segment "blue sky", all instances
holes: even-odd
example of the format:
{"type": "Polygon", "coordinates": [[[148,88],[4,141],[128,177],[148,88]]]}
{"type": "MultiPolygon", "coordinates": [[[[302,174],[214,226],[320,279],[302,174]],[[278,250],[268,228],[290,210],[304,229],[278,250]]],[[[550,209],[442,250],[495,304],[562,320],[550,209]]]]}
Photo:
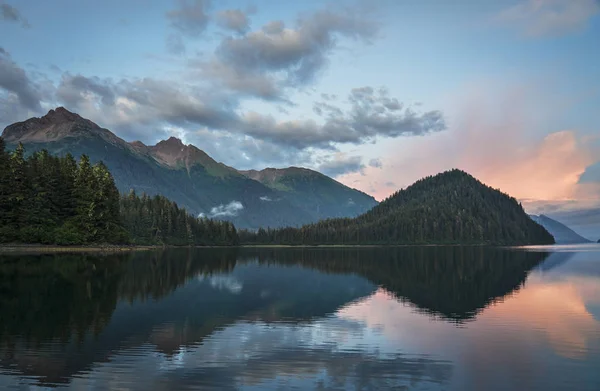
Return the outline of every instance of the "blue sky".
{"type": "Polygon", "coordinates": [[[402,1],[192,1],[4,1],[0,2],[0,127],[63,106],[102,125],[128,141],[139,139],[150,145],[172,134],[207,151],[213,158],[240,169],[299,165],[318,169],[347,184],[382,198],[424,176],[457,166],[522,200],[529,212],[600,206],[600,0],[402,1]]]}

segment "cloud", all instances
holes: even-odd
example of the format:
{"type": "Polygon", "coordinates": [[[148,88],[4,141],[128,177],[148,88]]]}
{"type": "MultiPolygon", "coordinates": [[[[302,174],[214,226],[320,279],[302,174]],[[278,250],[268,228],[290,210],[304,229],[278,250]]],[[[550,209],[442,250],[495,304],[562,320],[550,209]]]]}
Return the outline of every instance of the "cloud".
{"type": "Polygon", "coordinates": [[[23,28],[29,28],[30,26],[27,20],[20,13],[16,8],[8,4],[4,3],[0,3],[0,19],[9,22],[20,23],[23,28]]]}
{"type": "MultiPolygon", "coordinates": [[[[288,27],[284,22],[276,20],[264,24],[260,29],[246,32],[235,37],[225,37],[216,49],[214,58],[199,66],[200,70],[208,73],[218,82],[234,90],[239,86],[242,93],[249,93],[254,91],[256,96],[263,98],[281,97],[285,88],[303,86],[314,81],[317,75],[326,65],[329,57],[338,46],[340,38],[366,42],[375,37],[379,27],[368,15],[355,9],[339,7],[334,10],[322,10],[298,19],[293,27],[288,27]],[[278,93],[264,94],[264,85],[276,86],[278,93]],[[225,67],[228,71],[216,72],[214,71],[225,67]],[[249,89],[253,86],[258,86],[256,90],[249,89]]],[[[227,15],[227,23],[233,24],[232,20],[235,15],[236,26],[244,27],[244,19],[235,11],[228,14],[221,14],[221,19],[227,15]]]]}
{"type": "Polygon", "coordinates": [[[155,128],[167,124],[178,126],[205,126],[211,128],[226,128],[236,122],[236,115],[229,103],[217,94],[189,86],[184,86],[172,82],[148,78],[117,81],[64,73],[57,88],[56,99],[70,109],[76,111],[83,116],[110,128],[115,128],[120,132],[121,136],[147,140],[149,136],[144,129],[150,124],[155,128]]]}
{"type": "Polygon", "coordinates": [[[198,38],[205,31],[210,19],[207,10],[211,2],[207,0],[177,0],[178,7],[167,12],[166,16],[170,23],[170,26],[181,33],[189,37],[198,38]]]}
{"type": "Polygon", "coordinates": [[[246,136],[240,133],[203,128],[186,133],[186,140],[193,144],[198,145],[216,160],[225,162],[239,169],[261,169],[265,167],[280,167],[292,165],[301,166],[310,166],[315,153],[312,149],[300,150],[292,147],[284,146],[246,136]]]}
{"type": "Polygon", "coordinates": [[[209,61],[192,62],[199,72],[199,76],[206,79],[215,82],[220,86],[237,93],[240,97],[244,96],[257,97],[266,100],[284,100],[283,93],[280,85],[272,78],[263,74],[249,74],[244,71],[240,71],[230,64],[213,60],[209,61]]]}
{"type": "Polygon", "coordinates": [[[318,170],[323,173],[329,176],[334,177],[350,173],[362,173],[365,167],[360,156],[348,156],[342,153],[338,153],[331,159],[326,161],[319,165],[318,170]]]}
{"type": "Polygon", "coordinates": [[[111,106],[115,104],[115,92],[110,83],[104,81],[99,78],[95,77],[90,78],[79,75],[75,75],[73,76],[67,73],[63,75],[62,80],[57,91],[57,98],[61,101],[70,106],[77,106],[81,100],[85,99],[85,94],[96,94],[100,99],[102,105],[111,106]]]}
{"type": "Polygon", "coordinates": [[[529,37],[557,36],[571,33],[583,30],[588,24],[589,20],[600,12],[600,3],[596,0],[527,0],[504,10],[497,15],[497,20],[503,24],[517,28],[525,35],[529,37]]]}
{"type": "Polygon", "coordinates": [[[383,166],[381,159],[377,158],[372,158],[374,159],[370,159],[369,164],[370,167],[378,168],[382,168],[383,166]]]}
{"type": "Polygon", "coordinates": [[[148,78],[131,80],[124,79],[117,82],[110,79],[89,78],[79,75],[64,74],[57,90],[57,97],[65,106],[79,111],[81,115],[110,126],[116,126],[126,134],[139,136],[139,131],[131,131],[132,126],[165,123],[179,127],[202,126],[218,133],[221,138],[252,137],[240,141],[250,147],[258,144],[273,150],[269,145],[279,145],[298,152],[311,148],[335,150],[338,143],[360,144],[374,140],[377,136],[396,137],[404,135],[420,135],[445,129],[446,125],[442,113],[438,111],[418,113],[409,107],[405,107],[394,98],[390,98],[385,90],[366,87],[354,89],[349,96],[350,107],[346,110],[327,104],[320,104],[323,119],[321,123],[314,120],[278,120],[271,116],[249,111],[240,113],[237,109],[237,101],[227,96],[220,96],[212,90],[148,78]]]}
{"type": "Polygon", "coordinates": [[[293,146],[299,149],[310,147],[333,148],[332,143],[342,143],[359,144],[374,140],[377,136],[392,137],[398,137],[404,135],[420,135],[444,130],[446,126],[443,114],[439,111],[431,111],[419,114],[410,107],[405,107],[394,98],[390,98],[385,89],[376,90],[371,87],[354,88],[348,97],[351,107],[346,111],[326,103],[317,104],[320,114],[324,119],[324,123],[320,124],[313,120],[305,120],[277,121],[272,117],[253,112],[248,112],[242,115],[239,125],[243,132],[256,138],[287,145],[293,146]]]}
{"type": "MultiPolygon", "coordinates": [[[[16,115],[20,120],[30,116],[29,112],[39,115],[42,106],[51,107],[60,105],[112,130],[125,139],[152,143],[172,134],[175,128],[179,137],[202,147],[216,158],[243,169],[290,165],[313,166],[320,164],[316,160],[319,154],[337,151],[341,143],[357,145],[375,141],[379,137],[398,137],[404,135],[421,135],[442,130],[446,127],[443,115],[440,111],[418,112],[393,97],[383,88],[364,87],[352,89],[345,101],[327,94],[315,106],[320,118],[312,119],[291,119],[241,109],[246,97],[228,90],[215,89],[212,83],[203,79],[182,83],[175,80],[144,78],[115,79],[63,73],[56,84],[48,79],[32,79],[33,72],[27,73],[13,62],[5,51],[0,53],[0,87],[7,91],[0,99],[1,120],[7,123],[16,115]]],[[[236,86],[237,89],[248,88],[248,94],[262,88],[264,96],[275,96],[279,91],[277,85],[270,85],[271,79],[263,78],[263,86],[236,86]]],[[[329,162],[339,167],[322,166],[332,172],[341,173],[341,162],[329,162]]],[[[215,68],[214,72],[236,72],[233,68],[215,68]]],[[[247,82],[251,79],[227,77],[231,81],[247,82]]]]}
{"type": "MultiPolygon", "coordinates": [[[[467,95],[460,99],[454,98],[459,104],[451,114],[453,127],[446,132],[432,134],[426,137],[402,140],[402,144],[391,142],[386,144],[380,152],[385,157],[386,165],[382,168],[365,167],[364,172],[368,180],[360,183],[361,190],[368,191],[372,185],[375,189],[375,197],[382,200],[396,189],[384,185],[391,180],[401,187],[409,186],[417,179],[455,167],[465,170],[492,187],[498,188],[521,200],[528,211],[535,213],[544,212],[542,207],[554,203],[569,207],[600,205],[600,186],[593,184],[581,184],[579,179],[588,167],[600,161],[600,151],[594,149],[592,140],[581,136],[575,129],[555,130],[546,128],[553,121],[536,113],[540,110],[555,112],[551,102],[544,99],[544,92],[537,88],[518,84],[501,86],[495,83],[479,83],[472,88],[463,87],[461,93],[467,95]]],[[[338,179],[347,184],[364,177],[357,173],[352,173],[338,179]]]]}
{"type": "Polygon", "coordinates": [[[19,103],[23,108],[31,110],[38,113],[41,109],[40,103],[42,96],[38,86],[32,81],[23,68],[19,67],[11,58],[8,52],[1,48],[0,49],[0,89],[4,90],[6,93],[15,95],[19,103]]]}
{"type": "Polygon", "coordinates": [[[216,16],[217,23],[223,28],[236,32],[240,34],[244,34],[249,28],[249,19],[246,13],[241,10],[237,9],[230,9],[224,10],[218,12],[216,16]]]}
{"type": "Polygon", "coordinates": [[[238,201],[232,201],[227,204],[222,204],[218,206],[211,208],[211,212],[206,215],[200,213],[199,217],[217,218],[220,217],[230,217],[237,216],[244,208],[242,203],[238,201]]]}
{"type": "Polygon", "coordinates": [[[210,20],[207,10],[210,6],[210,0],[177,0],[177,8],[167,12],[166,15],[170,26],[175,32],[168,34],[165,42],[167,51],[171,54],[180,55],[186,53],[186,47],[183,38],[184,36],[188,38],[195,39],[199,38],[205,32],[210,20]]]}

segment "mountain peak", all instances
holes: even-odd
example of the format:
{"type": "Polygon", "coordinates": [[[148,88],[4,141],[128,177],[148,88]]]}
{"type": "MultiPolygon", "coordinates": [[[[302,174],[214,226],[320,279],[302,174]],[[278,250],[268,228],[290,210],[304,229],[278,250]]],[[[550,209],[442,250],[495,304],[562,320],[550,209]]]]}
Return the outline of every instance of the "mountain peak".
{"type": "Polygon", "coordinates": [[[165,141],[163,139],[163,142],[175,145],[185,146],[182,141],[182,140],[176,137],[172,136],[165,141]]]}
{"type": "Polygon", "coordinates": [[[166,140],[162,140],[150,148],[151,154],[156,160],[172,168],[179,168],[184,167],[189,171],[192,167],[197,165],[201,166],[212,175],[217,176],[222,176],[239,175],[236,170],[217,162],[203,151],[191,144],[186,145],[178,138],[171,136],[166,140]]]}
{"type": "Polygon", "coordinates": [[[85,122],[89,124],[93,124],[96,128],[98,126],[94,123],[85,119],[79,115],[68,110],[61,106],[55,109],[51,109],[46,115],[40,118],[40,119],[45,121],[54,123],[75,122],[85,122]]]}
{"type": "Polygon", "coordinates": [[[176,137],[172,136],[166,140],[162,140],[152,147],[155,151],[160,151],[167,154],[178,154],[179,152],[184,150],[187,146],[183,143],[181,139],[176,137]]]}
{"type": "Polygon", "coordinates": [[[116,137],[107,130],[100,128],[97,124],[74,113],[61,106],[54,109],[49,110],[47,114],[41,117],[33,117],[21,122],[15,123],[6,127],[2,135],[7,142],[21,142],[25,143],[30,142],[38,143],[43,142],[56,141],[66,137],[101,135],[105,138],[111,139],[116,137]]]}
{"type": "Polygon", "coordinates": [[[245,176],[263,183],[272,183],[284,177],[288,177],[292,176],[297,177],[301,176],[306,177],[326,177],[319,172],[307,168],[291,166],[286,168],[273,168],[271,167],[265,168],[259,171],[255,170],[239,171],[245,176]]]}

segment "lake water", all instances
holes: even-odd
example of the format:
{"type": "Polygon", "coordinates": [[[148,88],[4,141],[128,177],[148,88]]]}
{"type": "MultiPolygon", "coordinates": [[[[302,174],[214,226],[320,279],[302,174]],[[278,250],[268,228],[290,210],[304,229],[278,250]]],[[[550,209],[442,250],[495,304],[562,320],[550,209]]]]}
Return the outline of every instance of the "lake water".
{"type": "Polygon", "coordinates": [[[327,389],[336,390],[600,390],[600,246],[582,246],[517,249],[460,247],[351,248],[345,249],[183,249],[102,256],[96,255],[0,256],[0,389],[45,389],[61,387],[77,390],[186,390],[191,389],[248,390],[327,389]]]}

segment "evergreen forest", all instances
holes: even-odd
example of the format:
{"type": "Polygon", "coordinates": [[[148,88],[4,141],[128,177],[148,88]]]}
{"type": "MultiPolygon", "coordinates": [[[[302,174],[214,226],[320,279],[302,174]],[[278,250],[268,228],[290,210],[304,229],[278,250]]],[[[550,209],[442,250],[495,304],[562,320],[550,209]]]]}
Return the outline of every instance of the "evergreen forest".
{"type": "Polygon", "coordinates": [[[232,223],[197,218],[164,197],[130,194],[120,196],[111,174],[102,162],[92,165],[87,155],[82,155],[78,162],[70,153],[62,157],[52,156],[45,149],[26,156],[25,148],[20,143],[12,153],[6,150],[4,142],[0,137],[0,243],[54,244],[59,245],[110,244],[161,245],[237,245],[237,233],[232,223]]]}
{"type": "Polygon", "coordinates": [[[380,245],[425,244],[476,244],[507,245],[552,244],[555,239],[542,226],[530,219],[516,199],[485,185],[464,171],[455,169],[424,178],[397,192],[367,212],[355,218],[344,218],[328,219],[298,228],[260,229],[256,232],[240,231],[240,239],[243,243],[260,244],[312,245],[347,245],[370,244],[380,245]]]}

